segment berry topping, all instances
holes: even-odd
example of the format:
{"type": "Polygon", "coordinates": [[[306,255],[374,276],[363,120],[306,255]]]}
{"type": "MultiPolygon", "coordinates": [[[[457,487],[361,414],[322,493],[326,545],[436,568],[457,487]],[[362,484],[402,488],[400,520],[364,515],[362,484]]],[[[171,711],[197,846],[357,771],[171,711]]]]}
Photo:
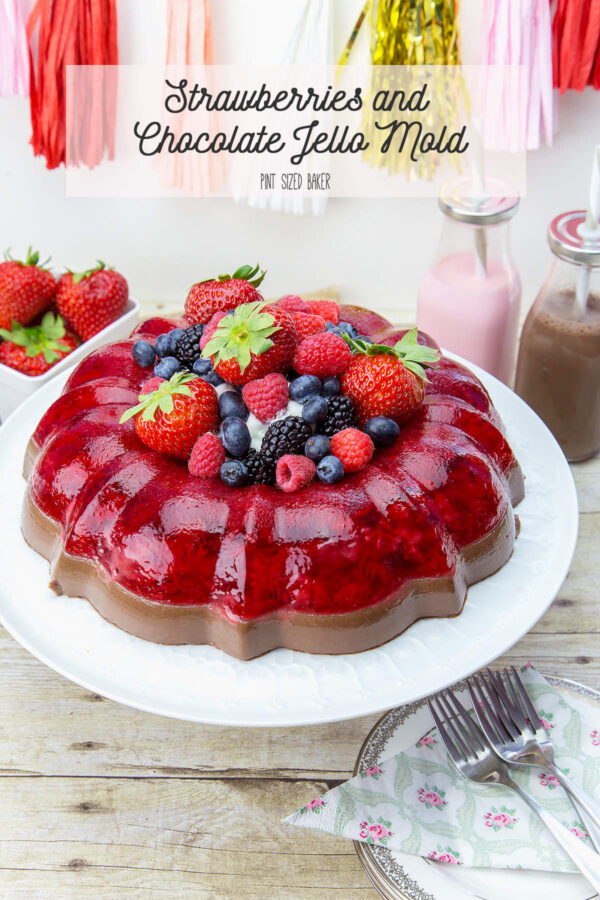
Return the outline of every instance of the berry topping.
{"type": "Polygon", "coordinates": [[[304,339],[299,345],[293,358],[293,365],[296,371],[301,374],[311,374],[322,378],[341,374],[345,372],[352,360],[352,354],[350,348],[342,338],[332,333],[325,332],[304,339]]]}
{"type": "Polygon", "coordinates": [[[234,487],[242,486],[248,482],[248,471],[242,460],[235,460],[228,460],[222,464],[220,471],[220,477],[223,482],[228,485],[234,487]]]}
{"type": "Polygon", "coordinates": [[[261,446],[261,452],[266,459],[274,462],[286,454],[298,454],[302,453],[305,443],[312,434],[312,427],[301,418],[293,416],[271,422],[263,438],[261,446]]]}
{"type": "Polygon", "coordinates": [[[168,357],[159,360],[154,367],[154,373],[157,377],[168,380],[174,375],[182,369],[178,359],[169,355],[168,357]]]}
{"type": "Polygon", "coordinates": [[[155,362],[156,358],[156,352],[153,346],[147,341],[143,340],[139,340],[132,346],[132,355],[135,362],[142,367],[145,368],[152,366],[155,362]]]}
{"type": "Polygon", "coordinates": [[[175,355],[177,344],[170,333],[164,333],[157,336],[154,348],[157,356],[163,358],[175,355]]]}
{"type": "Polygon", "coordinates": [[[200,356],[201,352],[199,345],[200,338],[202,337],[204,326],[200,324],[195,324],[184,330],[178,330],[182,332],[178,340],[175,336],[175,331],[170,332],[168,336],[175,341],[175,354],[184,367],[192,371],[194,363],[200,356]]]}
{"type": "Polygon", "coordinates": [[[215,478],[219,475],[221,467],[225,461],[225,452],[222,444],[217,435],[210,433],[206,433],[198,438],[193,447],[188,464],[188,469],[191,474],[196,477],[207,478],[215,478]]]}
{"type": "Polygon", "coordinates": [[[321,434],[317,434],[307,440],[304,449],[304,454],[310,459],[316,462],[320,461],[324,457],[331,453],[331,440],[326,436],[321,434]]]}
{"type": "Polygon", "coordinates": [[[143,385],[140,391],[141,395],[152,393],[158,389],[164,381],[165,379],[156,376],[151,378],[146,382],[143,385]]]}
{"type": "Polygon", "coordinates": [[[353,401],[349,397],[343,396],[329,398],[327,415],[319,428],[320,432],[330,437],[345,428],[358,426],[358,419],[353,401]]]}
{"type": "Polygon", "coordinates": [[[326,322],[322,317],[312,313],[308,314],[297,312],[292,313],[299,341],[314,334],[322,333],[326,331],[326,322]]]}
{"type": "Polygon", "coordinates": [[[234,457],[242,458],[247,454],[250,448],[251,440],[251,436],[248,428],[245,422],[240,418],[232,416],[224,419],[222,423],[222,440],[226,450],[234,457]]]}
{"type": "Polygon", "coordinates": [[[343,334],[347,334],[350,338],[358,338],[358,333],[355,327],[350,323],[344,321],[340,321],[337,326],[339,332],[343,334]]]}
{"type": "Polygon", "coordinates": [[[93,269],[77,274],[70,272],[65,273],[59,280],[56,297],[58,311],[84,341],[95,335],[124,313],[129,295],[127,280],[114,269],[109,268],[102,262],[98,260],[98,266],[93,269]]]}
{"type": "Polygon", "coordinates": [[[304,404],[302,410],[302,416],[304,420],[311,424],[315,424],[325,419],[328,409],[328,401],[323,397],[315,396],[308,399],[304,404]]]}
{"type": "Polygon", "coordinates": [[[200,357],[194,361],[192,369],[194,373],[201,377],[203,377],[213,370],[212,363],[210,359],[205,359],[200,357]]]}
{"type": "Polygon", "coordinates": [[[388,446],[396,441],[400,433],[400,428],[396,421],[390,418],[383,416],[377,416],[370,419],[365,423],[364,430],[371,438],[376,447],[388,446]]]}
{"type": "Polygon", "coordinates": [[[341,391],[341,386],[340,381],[336,376],[332,376],[324,379],[322,386],[322,391],[325,397],[333,397],[339,395],[341,391]]]}
{"type": "Polygon", "coordinates": [[[318,315],[322,316],[325,320],[337,325],[339,321],[339,306],[335,301],[323,300],[309,300],[308,304],[313,312],[318,315]]]}
{"type": "Polygon", "coordinates": [[[246,467],[248,474],[247,483],[251,485],[256,484],[275,485],[275,463],[267,459],[258,451],[251,449],[246,456],[242,460],[246,467]]]}
{"type": "Polygon", "coordinates": [[[323,482],[327,484],[334,484],[340,481],[344,475],[344,469],[341,461],[335,456],[331,455],[327,455],[317,464],[317,477],[323,482]]]}
{"type": "Polygon", "coordinates": [[[331,451],[342,463],[344,472],[357,472],[364,468],[371,460],[374,450],[374,443],[367,434],[355,428],[346,428],[333,436],[331,440],[331,451]]]}
{"type": "Polygon", "coordinates": [[[221,418],[236,417],[246,421],[250,412],[239,393],[234,390],[229,390],[222,393],[219,397],[219,409],[221,418]]]}
{"type": "Polygon", "coordinates": [[[185,333],[186,329],[180,328],[175,328],[169,332],[170,336],[177,346],[180,340],[185,333]]]}
{"type": "Polygon", "coordinates": [[[195,284],[191,287],[185,302],[185,315],[188,320],[195,323],[207,322],[217,312],[232,310],[240,305],[256,302],[263,299],[257,289],[260,285],[266,273],[257,266],[242,266],[231,275],[220,275],[215,279],[206,280],[195,284]]]}
{"type": "Polygon", "coordinates": [[[49,370],[77,347],[77,343],[73,336],[67,333],[62,318],[48,311],[44,316],[40,325],[25,327],[14,320],[10,331],[0,328],[0,337],[4,339],[0,345],[0,362],[28,376],[38,376],[49,370]]]}
{"type": "Polygon", "coordinates": [[[170,380],[161,382],[155,391],[139,394],[139,404],[124,413],[120,420],[123,424],[133,417],[136,432],[144,444],[157,451],[183,459],[188,459],[195,443],[199,436],[218,427],[218,406],[215,391],[203,381],[188,373],[177,373],[170,380]]]}
{"type": "Polygon", "coordinates": [[[303,375],[290,381],[289,390],[290,398],[298,402],[302,402],[309,397],[320,393],[322,386],[320,379],[313,375],[303,375]]]}
{"type": "Polygon", "coordinates": [[[289,493],[299,490],[305,487],[313,481],[316,475],[316,467],[314,462],[304,456],[286,454],[277,460],[276,469],[276,480],[278,485],[284,492],[289,493]]]}
{"type": "Polygon", "coordinates": [[[276,305],[290,312],[300,312],[312,315],[313,311],[308,303],[297,295],[287,295],[277,300],[276,305]]]}
{"type": "Polygon", "coordinates": [[[203,379],[213,386],[216,387],[224,383],[224,379],[215,371],[211,369],[205,375],[201,376],[203,379]]]}
{"type": "Polygon", "coordinates": [[[242,385],[273,372],[282,372],[289,368],[297,343],[297,335],[292,315],[279,308],[260,302],[238,306],[232,314],[223,317],[218,323],[212,335],[201,352],[204,357],[211,357],[215,371],[229,383],[242,385]]]}
{"type": "Polygon", "coordinates": [[[289,396],[288,383],[284,376],[278,373],[271,373],[263,378],[252,381],[245,385],[242,390],[243,399],[247,407],[261,422],[265,423],[271,420],[283,409],[287,406],[289,396]]]}
{"type": "Polygon", "coordinates": [[[424,400],[427,378],[425,368],[436,364],[440,355],[431,348],[417,343],[417,328],[408,332],[392,347],[384,345],[371,344],[346,338],[354,353],[352,362],[342,379],[342,391],[354,400],[361,425],[373,417],[382,416],[391,418],[400,424],[408,420],[424,400]]]}

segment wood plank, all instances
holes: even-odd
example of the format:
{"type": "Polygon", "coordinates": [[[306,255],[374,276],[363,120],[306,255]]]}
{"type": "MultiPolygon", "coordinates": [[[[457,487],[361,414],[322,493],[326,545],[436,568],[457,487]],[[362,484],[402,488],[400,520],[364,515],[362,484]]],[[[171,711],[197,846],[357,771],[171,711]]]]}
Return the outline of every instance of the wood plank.
{"type": "Polygon", "coordinates": [[[65,898],[98,895],[98,889],[126,890],[129,896],[193,896],[211,898],[255,898],[259,900],[297,900],[318,897],[324,900],[375,900],[377,894],[371,888],[349,841],[281,824],[280,819],[310,798],[328,790],[327,782],[220,780],[192,781],[185,779],[116,779],[20,778],[0,780],[0,830],[3,850],[0,859],[0,884],[8,897],[23,893],[65,898]]]}

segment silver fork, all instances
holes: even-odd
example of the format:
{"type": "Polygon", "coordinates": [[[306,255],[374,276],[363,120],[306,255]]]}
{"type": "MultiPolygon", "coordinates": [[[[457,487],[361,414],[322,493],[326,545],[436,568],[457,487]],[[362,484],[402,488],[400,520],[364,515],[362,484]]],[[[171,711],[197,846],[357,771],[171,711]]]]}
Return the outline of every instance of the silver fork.
{"type": "Polygon", "coordinates": [[[588,847],[510,777],[508,766],[491,749],[482,731],[469,715],[452,691],[448,689],[427,700],[440,736],[450,757],[460,774],[476,783],[501,785],[513,789],[539,817],[593,887],[600,892],[600,856],[588,847]]]}
{"type": "Polygon", "coordinates": [[[504,681],[499,673],[487,669],[487,679],[479,674],[470,677],[467,682],[472,703],[482,728],[493,748],[509,765],[522,765],[540,767],[554,775],[580,809],[576,808],[582,818],[594,846],[600,852],[600,811],[594,801],[565,775],[555,764],[553,746],[514,666],[510,670],[503,669],[504,681]]]}

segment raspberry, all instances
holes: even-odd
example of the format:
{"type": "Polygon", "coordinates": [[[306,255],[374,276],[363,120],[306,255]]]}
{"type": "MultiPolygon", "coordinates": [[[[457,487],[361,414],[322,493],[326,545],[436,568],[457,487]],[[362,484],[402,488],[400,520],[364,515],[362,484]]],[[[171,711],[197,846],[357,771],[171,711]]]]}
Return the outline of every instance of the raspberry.
{"type": "Polygon", "coordinates": [[[140,394],[146,394],[151,393],[158,389],[165,379],[158,377],[154,377],[145,382],[140,391],[140,394]]]}
{"type": "Polygon", "coordinates": [[[279,459],[276,466],[276,480],[279,487],[285,492],[291,493],[305,487],[313,481],[316,476],[316,467],[314,462],[306,457],[288,454],[279,459]]]}
{"type": "Polygon", "coordinates": [[[222,444],[217,435],[210,433],[206,433],[198,438],[193,447],[188,464],[188,468],[191,475],[202,478],[216,478],[219,474],[221,466],[225,461],[225,452],[222,444]]]}
{"type": "Polygon", "coordinates": [[[342,463],[345,472],[357,472],[364,468],[371,460],[374,450],[374,444],[368,435],[355,428],[347,428],[334,435],[331,439],[331,451],[342,463]]]}
{"type": "Polygon", "coordinates": [[[312,314],[312,309],[308,303],[298,296],[294,295],[286,295],[277,301],[276,305],[290,312],[300,312],[308,314],[312,314]]]}
{"type": "Polygon", "coordinates": [[[331,322],[336,325],[338,325],[340,313],[339,306],[335,301],[323,300],[312,300],[307,301],[313,313],[321,316],[327,321],[331,322]]]}
{"type": "Polygon", "coordinates": [[[352,360],[352,354],[348,346],[343,339],[332,333],[327,332],[320,334],[316,334],[304,339],[298,346],[293,361],[293,367],[300,374],[311,374],[323,378],[343,374],[349,366],[352,360]]]}
{"type": "Polygon", "coordinates": [[[309,336],[326,331],[326,324],[325,320],[322,316],[310,313],[306,314],[302,312],[294,312],[293,316],[298,336],[299,342],[309,336]]]}
{"type": "Polygon", "coordinates": [[[200,351],[204,349],[205,346],[213,335],[216,330],[218,324],[224,316],[229,315],[228,311],[221,311],[214,314],[204,328],[199,344],[200,351]]]}
{"type": "Polygon", "coordinates": [[[276,414],[287,406],[289,395],[288,382],[282,374],[272,373],[263,378],[254,380],[245,385],[242,390],[242,397],[248,408],[261,422],[267,422],[274,418],[276,414]]]}

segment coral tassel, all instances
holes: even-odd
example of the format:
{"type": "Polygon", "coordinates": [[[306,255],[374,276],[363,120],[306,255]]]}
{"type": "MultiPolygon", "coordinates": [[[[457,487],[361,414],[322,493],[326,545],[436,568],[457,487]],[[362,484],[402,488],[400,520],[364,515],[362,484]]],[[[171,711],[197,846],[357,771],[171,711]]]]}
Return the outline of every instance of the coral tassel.
{"type": "Polygon", "coordinates": [[[593,85],[596,89],[600,89],[600,5],[597,0],[558,0],[553,21],[554,52],[553,56],[554,84],[562,94],[570,88],[581,92],[587,84],[593,85]]]}

